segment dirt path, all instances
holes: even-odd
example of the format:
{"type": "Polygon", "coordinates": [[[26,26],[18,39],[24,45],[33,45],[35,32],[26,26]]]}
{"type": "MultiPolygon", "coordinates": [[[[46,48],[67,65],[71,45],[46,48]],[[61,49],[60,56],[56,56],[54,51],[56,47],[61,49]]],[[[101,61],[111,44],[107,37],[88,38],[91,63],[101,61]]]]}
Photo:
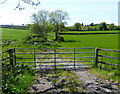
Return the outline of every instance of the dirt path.
{"type": "MultiPolygon", "coordinates": [[[[78,79],[84,83],[82,85],[86,92],[96,93],[103,94],[109,93],[112,94],[120,94],[120,90],[118,89],[118,85],[120,85],[120,84],[116,83],[112,83],[106,80],[102,80],[102,79],[96,77],[88,72],[88,69],[84,68],[81,67],[81,68],[75,70],[73,69],[70,70],[72,71],[79,77],[78,79]]],[[[44,71],[41,72],[41,71],[38,72],[42,75],[38,75],[37,79],[35,81],[29,89],[28,92],[36,92],[33,94],[36,94],[48,92],[53,92],[55,90],[58,92],[60,92],[59,88],[57,91],[56,89],[52,83],[52,82],[47,79],[49,78],[44,78],[46,77],[42,76],[44,73],[44,71]]]]}
{"type": "MultiPolygon", "coordinates": [[[[88,68],[80,66],[75,68],[77,69],[74,69],[73,65],[72,67],[68,66],[64,67],[64,66],[61,68],[69,68],[67,69],[73,72],[77,75],[79,80],[83,82],[82,85],[86,92],[96,93],[103,94],[109,93],[116,94],[120,94],[120,90],[118,88],[118,84],[120,87],[120,83],[112,83],[107,80],[103,80],[94,76],[93,74],[90,74],[88,70],[90,69],[88,68]]],[[[47,92],[54,92],[52,91],[56,90],[54,86],[51,81],[48,80],[48,78],[46,78],[43,76],[46,71],[42,70],[39,70],[39,74],[41,75],[38,75],[35,81],[28,90],[28,92],[35,92],[35,94],[43,93],[44,91],[44,93],[47,92]]],[[[42,68],[48,69],[51,67],[49,66],[42,66],[42,68]]],[[[44,61],[54,61],[51,59],[52,60],[47,59],[44,61]]],[[[56,59],[59,61],[61,61],[61,59],[56,59]]],[[[61,90],[57,90],[58,93],[61,90]]],[[[70,63],[66,63],[64,64],[69,64],[70,63]]],[[[37,59],[36,61],[38,61],[37,59]]],[[[61,63],[63,64],[65,63],[61,63]]],[[[40,68],[39,66],[38,68],[40,68]]]]}
{"type": "Polygon", "coordinates": [[[118,85],[120,85],[120,83],[112,83],[107,80],[103,80],[94,76],[94,75],[89,73],[88,70],[89,69],[81,68],[78,70],[73,71],[78,75],[80,81],[81,80],[83,82],[83,86],[87,91],[88,92],[94,92],[101,93],[105,94],[109,92],[115,94],[113,93],[117,94],[120,94],[120,90],[118,89],[118,85]]]}

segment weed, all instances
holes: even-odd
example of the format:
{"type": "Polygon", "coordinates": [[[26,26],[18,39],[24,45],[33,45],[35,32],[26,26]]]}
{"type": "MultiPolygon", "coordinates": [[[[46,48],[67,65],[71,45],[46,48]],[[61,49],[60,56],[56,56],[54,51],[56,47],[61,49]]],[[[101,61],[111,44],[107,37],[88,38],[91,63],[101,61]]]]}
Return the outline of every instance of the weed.
{"type": "Polygon", "coordinates": [[[32,82],[34,78],[35,71],[32,70],[28,67],[24,65],[18,66],[14,66],[14,67],[8,64],[3,64],[3,68],[2,69],[3,73],[2,77],[3,77],[2,81],[3,85],[2,89],[3,91],[3,93],[8,93],[6,94],[11,93],[9,94],[13,93],[12,94],[19,92],[17,93],[25,93],[27,89],[30,85],[32,82]]]}

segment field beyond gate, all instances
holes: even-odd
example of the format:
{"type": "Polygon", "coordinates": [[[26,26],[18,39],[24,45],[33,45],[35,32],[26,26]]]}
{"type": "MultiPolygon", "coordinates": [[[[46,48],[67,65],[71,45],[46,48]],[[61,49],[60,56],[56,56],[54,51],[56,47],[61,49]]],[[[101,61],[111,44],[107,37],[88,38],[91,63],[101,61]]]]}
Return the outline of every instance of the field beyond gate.
{"type": "Polygon", "coordinates": [[[105,69],[103,68],[118,69],[120,67],[119,60],[120,59],[119,54],[120,50],[116,50],[104,49],[90,47],[88,48],[46,48],[42,49],[38,48],[16,48],[10,49],[1,53],[2,55],[2,59],[0,61],[2,61],[4,63],[10,64],[14,66],[15,65],[20,65],[22,64],[27,65],[35,69],[48,69],[65,68],[78,68],[82,66],[86,67],[90,66],[94,64],[94,66],[99,67],[105,69]]]}
{"type": "Polygon", "coordinates": [[[95,53],[95,48],[48,48],[50,49],[46,48],[42,49],[36,48],[15,48],[14,47],[15,63],[21,65],[19,64],[23,64],[33,67],[31,68],[39,69],[43,68],[48,69],[65,68],[76,68],[80,66],[84,66],[93,65],[95,53]]]}

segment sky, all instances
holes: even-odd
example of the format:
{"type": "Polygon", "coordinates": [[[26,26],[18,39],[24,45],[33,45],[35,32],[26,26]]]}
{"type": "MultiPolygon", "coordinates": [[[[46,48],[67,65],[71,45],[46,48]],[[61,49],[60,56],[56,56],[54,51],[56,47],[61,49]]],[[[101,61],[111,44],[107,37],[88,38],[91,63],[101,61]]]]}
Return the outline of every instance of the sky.
{"type": "MultiPolygon", "coordinates": [[[[5,24],[12,24],[17,25],[26,24],[30,24],[31,22],[31,18],[29,17],[33,14],[31,13],[35,13],[39,10],[43,9],[51,12],[52,11],[59,9],[64,11],[68,12],[69,16],[70,19],[67,21],[69,26],[75,25],[73,24],[77,22],[81,23],[85,23],[83,24],[87,25],[93,22],[94,23],[99,23],[104,22],[109,23],[107,24],[114,23],[116,26],[118,23],[118,3],[120,0],[38,0],[41,2],[39,6],[38,7],[34,7],[29,5],[22,2],[21,1],[21,6],[26,8],[23,10],[17,10],[19,9],[14,10],[14,9],[17,5],[19,0],[7,0],[4,4],[0,4],[0,25],[5,24]]],[[[0,2],[3,1],[5,0],[0,0],[0,2]]],[[[32,0],[34,1],[36,0],[32,0]]]]}

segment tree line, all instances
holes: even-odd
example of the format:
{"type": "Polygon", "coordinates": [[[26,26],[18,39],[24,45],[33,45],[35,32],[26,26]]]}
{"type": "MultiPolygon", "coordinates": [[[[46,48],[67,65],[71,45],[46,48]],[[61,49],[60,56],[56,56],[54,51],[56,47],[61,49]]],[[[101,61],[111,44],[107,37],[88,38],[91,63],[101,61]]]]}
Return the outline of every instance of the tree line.
{"type": "Polygon", "coordinates": [[[1,28],[6,28],[13,29],[17,29],[28,30],[28,26],[26,25],[0,25],[1,28]]]}
{"type": "Polygon", "coordinates": [[[102,22],[98,24],[91,23],[88,25],[84,25],[84,23],[81,23],[77,22],[72,26],[70,26],[66,27],[67,30],[72,31],[100,31],[113,30],[120,30],[120,26],[114,25],[114,23],[108,24],[106,22],[102,22]]]}

